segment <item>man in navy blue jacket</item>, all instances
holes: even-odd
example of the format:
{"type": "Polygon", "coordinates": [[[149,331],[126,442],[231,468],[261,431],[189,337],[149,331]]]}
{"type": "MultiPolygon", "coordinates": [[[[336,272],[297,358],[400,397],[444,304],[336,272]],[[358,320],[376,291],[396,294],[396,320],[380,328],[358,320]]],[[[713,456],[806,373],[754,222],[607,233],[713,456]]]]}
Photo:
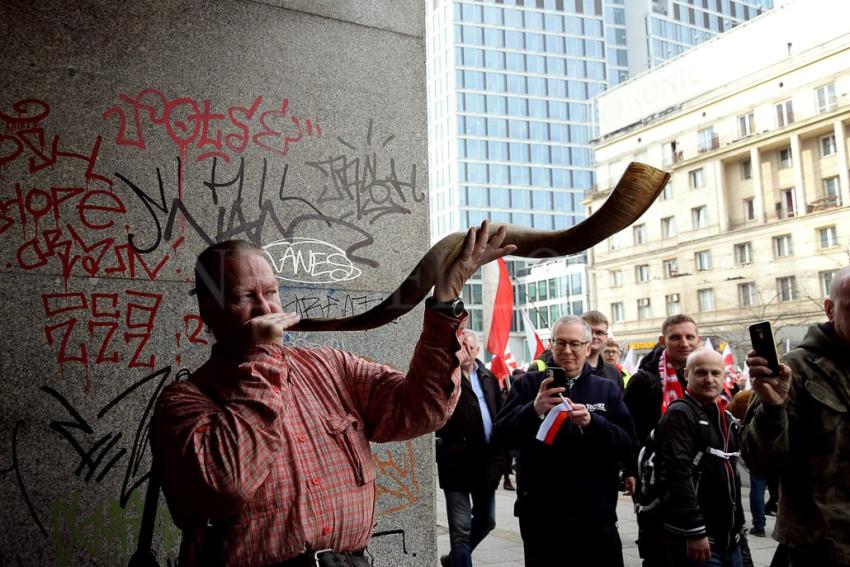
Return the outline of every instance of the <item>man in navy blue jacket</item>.
{"type": "MultiPolygon", "coordinates": [[[[592,565],[600,567],[623,567],[622,548],[616,525],[616,517],[620,463],[635,463],[636,439],[633,421],[626,408],[621,391],[613,381],[595,374],[587,361],[592,336],[590,327],[580,317],[566,316],[557,320],[552,331],[552,350],[555,364],[564,370],[567,378],[567,387],[551,387],[552,378],[544,372],[531,372],[518,379],[496,420],[495,433],[497,443],[517,449],[517,498],[515,510],[523,540],[526,567],[561,565],[592,565]],[[566,419],[550,443],[538,440],[538,433],[549,411],[562,403],[562,395],[571,408],[566,419]]],[[[634,476],[634,469],[625,471],[628,477],[634,476]]],[[[628,479],[627,488],[633,488],[633,479],[628,479]]]]}

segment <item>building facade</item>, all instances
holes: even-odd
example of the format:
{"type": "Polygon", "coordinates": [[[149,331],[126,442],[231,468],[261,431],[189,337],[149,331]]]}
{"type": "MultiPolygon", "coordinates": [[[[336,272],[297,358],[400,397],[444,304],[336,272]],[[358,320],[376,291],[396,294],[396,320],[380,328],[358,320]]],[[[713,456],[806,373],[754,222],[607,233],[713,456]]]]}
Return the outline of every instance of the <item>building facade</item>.
{"type": "MultiPolygon", "coordinates": [[[[432,241],[485,220],[549,230],[566,229],[585,218],[582,200],[595,183],[590,140],[597,135],[591,100],[608,88],[628,78],[627,13],[632,3],[624,0],[426,0],[426,24],[428,80],[430,212],[432,241]]],[[[588,307],[586,276],[575,276],[584,264],[585,254],[575,258],[550,261],[539,267],[520,260],[509,261],[509,271],[514,278],[516,309],[527,309],[533,323],[545,339],[550,325],[559,315],[583,313],[588,307]]],[[[486,332],[488,316],[478,298],[483,298],[481,277],[473,277],[465,293],[473,329],[486,332]]],[[[511,348],[517,361],[528,362],[520,315],[515,312],[511,348]]],[[[755,14],[756,1],[731,3],[748,7],[740,12],[741,19],[755,14]]]]}
{"type": "Polygon", "coordinates": [[[665,316],[687,313],[698,321],[702,335],[730,341],[742,355],[748,346],[747,324],[761,320],[773,321],[778,340],[798,341],[808,324],[824,320],[822,305],[834,272],[850,263],[850,231],[841,221],[848,213],[848,125],[850,118],[850,36],[833,18],[847,16],[850,7],[838,0],[797,0],[782,7],[598,98],[601,135],[596,147],[598,185],[585,202],[592,211],[602,204],[623,167],[630,161],[642,161],[671,170],[673,178],[659,199],[637,223],[591,250],[589,276],[595,306],[609,315],[620,337],[643,348],[655,341],[665,316]],[[766,46],[758,60],[734,57],[753,45],[766,46]],[[692,69],[704,69],[699,85],[691,85],[692,69]]]}
{"type": "Polygon", "coordinates": [[[773,7],[775,0],[630,0],[624,4],[625,27],[627,31],[628,63],[629,76],[634,76],[656,66],[721,33],[729,31],[743,21],[747,21],[773,7]]]}

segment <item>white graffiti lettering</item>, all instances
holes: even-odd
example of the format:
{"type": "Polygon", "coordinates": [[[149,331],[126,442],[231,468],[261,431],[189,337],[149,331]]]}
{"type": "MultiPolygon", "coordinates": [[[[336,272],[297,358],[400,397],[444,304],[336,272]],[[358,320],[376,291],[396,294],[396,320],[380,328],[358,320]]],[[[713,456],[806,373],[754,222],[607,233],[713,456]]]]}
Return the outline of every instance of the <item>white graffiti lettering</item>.
{"type": "Polygon", "coordinates": [[[361,274],[361,270],[354,266],[343,250],[329,243],[311,238],[295,237],[288,240],[281,240],[267,245],[263,247],[273,267],[276,277],[280,280],[301,283],[337,283],[357,279],[361,274]]]}

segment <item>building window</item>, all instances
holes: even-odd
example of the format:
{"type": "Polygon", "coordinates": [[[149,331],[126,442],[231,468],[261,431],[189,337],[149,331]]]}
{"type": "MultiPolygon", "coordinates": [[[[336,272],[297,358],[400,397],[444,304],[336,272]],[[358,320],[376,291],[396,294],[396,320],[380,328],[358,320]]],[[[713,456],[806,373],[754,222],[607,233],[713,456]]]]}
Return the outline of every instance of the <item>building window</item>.
{"type": "Polygon", "coordinates": [[[777,205],[777,214],[778,218],[790,218],[796,216],[796,198],[794,188],[789,188],[780,191],[780,201],[777,205]]]}
{"type": "Polygon", "coordinates": [[[751,242],[743,242],[745,243],[736,244],[734,247],[735,260],[737,265],[747,265],[752,263],[752,247],[751,242]]]}
{"type": "Polygon", "coordinates": [[[665,296],[666,308],[666,312],[667,316],[676,315],[681,313],[681,306],[680,297],[679,293],[674,293],[665,296]]]}
{"type": "Polygon", "coordinates": [[[678,269],[678,259],[669,259],[663,261],[663,269],[665,278],[670,278],[677,277],[679,272],[678,269]]]}
{"type": "Polygon", "coordinates": [[[622,302],[611,303],[611,313],[613,322],[622,322],[624,319],[624,310],[622,302]]]}
{"type": "Polygon", "coordinates": [[[668,182],[665,186],[662,192],[661,196],[661,200],[667,200],[672,199],[673,195],[672,187],[672,183],[668,182]]]}
{"type": "Polygon", "coordinates": [[[746,283],[738,284],[738,292],[739,306],[744,307],[755,306],[757,302],[756,285],[752,282],[748,282],[746,283]]]}
{"type": "Polygon", "coordinates": [[[621,270],[613,270],[609,272],[610,280],[610,287],[615,288],[621,287],[623,284],[623,275],[621,270]]]}
{"type": "Polygon", "coordinates": [[[786,169],[791,168],[793,164],[791,148],[789,147],[779,149],[778,154],[778,161],[779,169],[786,169]]]}
{"type": "Polygon", "coordinates": [[[633,236],[635,245],[644,244],[646,241],[646,228],[645,224],[641,224],[633,226],[633,236]]]}
{"type": "Polygon", "coordinates": [[[695,262],[695,266],[697,271],[706,271],[712,269],[712,259],[710,250],[706,250],[702,251],[699,251],[694,254],[695,262]]]}
{"type": "Polygon", "coordinates": [[[826,297],[830,295],[830,291],[831,283],[835,274],[836,274],[838,270],[831,270],[827,271],[819,272],[819,280],[823,297],[826,297]]]}
{"type": "Polygon", "coordinates": [[[740,138],[744,138],[749,136],[755,133],[754,116],[754,112],[749,113],[744,115],[738,116],[738,129],[740,138]]]}
{"type": "Polygon", "coordinates": [[[698,131],[698,150],[700,153],[715,149],[719,147],[719,141],[718,137],[714,132],[713,127],[707,127],[709,128],[702,129],[698,131]]]}
{"type": "Polygon", "coordinates": [[[778,128],[782,128],[794,121],[792,100],[787,100],[775,105],[776,119],[778,128]]]}
{"type": "Polygon", "coordinates": [[[705,228],[708,224],[708,215],[706,206],[701,206],[691,209],[692,217],[692,224],[694,229],[705,228]]]}
{"type": "Polygon", "coordinates": [[[833,82],[818,88],[815,91],[816,100],[818,113],[822,113],[831,111],[837,109],[837,102],[835,92],[835,86],[833,82]]]}
{"type": "Polygon", "coordinates": [[[750,159],[748,159],[741,162],[740,167],[741,180],[747,180],[752,178],[752,163],[750,159]]]}
{"type": "Polygon", "coordinates": [[[643,264],[635,267],[636,281],[641,283],[649,281],[650,277],[650,272],[648,264],[643,264]]]}
{"type": "Polygon", "coordinates": [[[754,198],[747,198],[743,200],[744,218],[748,221],[755,220],[755,213],[754,198]]]}
{"type": "Polygon", "coordinates": [[[651,307],[650,298],[641,298],[637,300],[638,314],[638,319],[642,320],[651,319],[651,307]]]}
{"type": "Polygon", "coordinates": [[[835,176],[823,179],[823,188],[824,196],[829,202],[829,204],[840,204],[839,193],[839,189],[840,185],[838,176],[835,176]]]}
{"type": "Polygon", "coordinates": [[[661,219],[661,227],[662,237],[667,238],[674,237],[677,233],[676,228],[675,217],[671,216],[672,217],[666,217],[661,219]]]}
{"type": "Polygon", "coordinates": [[[779,302],[786,302],[795,300],[797,296],[796,280],[795,276],[776,278],[777,288],[777,297],[779,302]]]}
{"type": "Polygon", "coordinates": [[[837,246],[837,234],[836,227],[833,225],[817,229],[818,239],[820,244],[820,248],[829,248],[837,246]]]}
{"type": "Polygon", "coordinates": [[[620,249],[621,245],[620,244],[620,238],[619,233],[615,233],[608,238],[608,247],[609,251],[614,251],[620,249]]]}
{"type": "Polygon", "coordinates": [[[703,312],[706,311],[710,311],[715,309],[715,305],[714,290],[710,288],[708,289],[702,289],[698,290],[698,299],[699,311],[703,312]]]}
{"type": "Polygon", "coordinates": [[[830,134],[830,135],[822,137],[820,140],[821,156],[824,157],[829,156],[835,154],[837,150],[836,145],[836,140],[834,134],[830,134]]]}
{"type": "Polygon", "coordinates": [[[789,234],[773,237],[773,242],[774,256],[777,258],[791,256],[792,254],[792,242],[790,233],[789,234]]]}
{"type": "Polygon", "coordinates": [[[689,172],[689,181],[691,189],[696,189],[704,187],[704,176],[702,167],[689,172]]]}

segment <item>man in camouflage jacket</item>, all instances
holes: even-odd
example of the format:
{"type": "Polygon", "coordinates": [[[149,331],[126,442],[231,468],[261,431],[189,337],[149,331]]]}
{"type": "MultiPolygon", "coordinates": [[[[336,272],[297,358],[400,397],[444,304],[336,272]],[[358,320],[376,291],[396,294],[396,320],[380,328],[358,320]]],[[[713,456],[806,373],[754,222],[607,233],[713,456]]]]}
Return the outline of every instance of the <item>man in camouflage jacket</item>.
{"type": "Polygon", "coordinates": [[[742,454],[753,473],[764,478],[775,472],[779,472],[781,498],[774,537],[788,547],[792,567],[850,567],[850,266],[835,273],[824,307],[829,321],[810,327],[800,347],[787,354],[777,377],[766,368],[767,361],[751,352],[748,363],[756,394],[748,409],[743,436],[742,454]]]}

